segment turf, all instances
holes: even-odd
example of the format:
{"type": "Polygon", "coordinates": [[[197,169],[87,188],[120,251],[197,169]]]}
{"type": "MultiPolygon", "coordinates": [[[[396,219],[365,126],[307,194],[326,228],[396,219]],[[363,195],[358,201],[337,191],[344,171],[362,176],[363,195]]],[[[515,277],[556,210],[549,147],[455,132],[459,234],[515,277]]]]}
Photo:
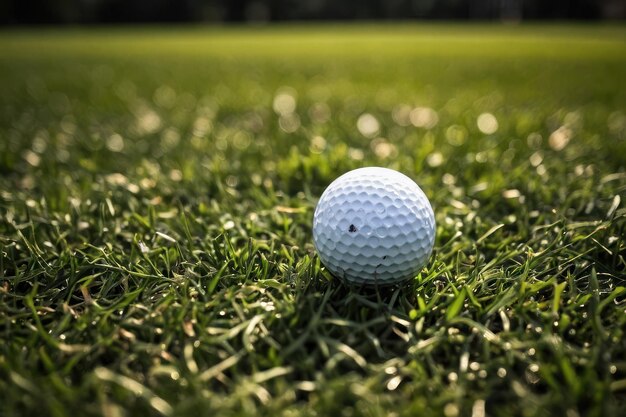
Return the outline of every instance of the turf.
{"type": "Polygon", "coordinates": [[[292,26],[237,28],[115,28],[2,32],[0,45],[0,416],[241,416],[611,416],[626,410],[626,209],[626,28],[622,26],[483,26],[405,24],[393,26],[292,26]],[[396,168],[417,180],[433,203],[437,224],[436,248],[428,266],[405,286],[365,290],[344,285],[324,271],[311,242],[311,222],[317,198],[336,175],[367,164],[396,168]]]}

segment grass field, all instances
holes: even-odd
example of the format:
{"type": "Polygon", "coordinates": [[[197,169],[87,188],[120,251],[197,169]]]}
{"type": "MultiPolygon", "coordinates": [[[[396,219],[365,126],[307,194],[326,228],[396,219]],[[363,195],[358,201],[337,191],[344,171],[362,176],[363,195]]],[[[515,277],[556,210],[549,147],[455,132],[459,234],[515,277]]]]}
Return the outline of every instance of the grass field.
{"type": "Polygon", "coordinates": [[[611,416],[626,411],[626,26],[483,26],[405,24],[396,26],[289,26],[246,28],[133,28],[3,31],[0,38],[0,416],[440,416],[611,416]],[[310,240],[315,201],[333,179],[349,169],[376,164],[401,170],[419,183],[434,205],[438,237],[431,261],[417,277],[401,287],[364,291],[343,285],[324,271],[310,240]]]}

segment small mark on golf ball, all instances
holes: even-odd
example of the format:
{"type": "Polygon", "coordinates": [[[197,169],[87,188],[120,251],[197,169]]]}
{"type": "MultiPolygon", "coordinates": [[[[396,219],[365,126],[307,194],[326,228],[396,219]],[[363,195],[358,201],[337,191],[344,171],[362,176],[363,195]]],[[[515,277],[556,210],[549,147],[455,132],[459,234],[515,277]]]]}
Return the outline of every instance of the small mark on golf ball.
{"type": "Polygon", "coordinates": [[[355,225],[353,224],[352,223],[349,227],[348,231],[351,233],[353,233],[357,232],[357,229],[355,225]]]}

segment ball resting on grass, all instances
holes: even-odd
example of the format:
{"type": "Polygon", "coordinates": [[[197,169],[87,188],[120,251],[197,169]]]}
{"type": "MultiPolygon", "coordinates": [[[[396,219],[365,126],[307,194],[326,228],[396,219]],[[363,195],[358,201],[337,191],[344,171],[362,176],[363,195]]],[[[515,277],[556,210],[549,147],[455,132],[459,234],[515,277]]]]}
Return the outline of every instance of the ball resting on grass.
{"type": "Polygon", "coordinates": [[[333,275],[350,283],[373,285],[385,285],[398,283],[414,277],[428,261],[433,248],[435,236],[435,223],[433,210],[428,199],[418,185],[404,174],[387,168],[368,167],[354,170],[342,175],[329,185],[320,198],[315,211],[313,225],[314,244],[322,262],[333,275]]]}

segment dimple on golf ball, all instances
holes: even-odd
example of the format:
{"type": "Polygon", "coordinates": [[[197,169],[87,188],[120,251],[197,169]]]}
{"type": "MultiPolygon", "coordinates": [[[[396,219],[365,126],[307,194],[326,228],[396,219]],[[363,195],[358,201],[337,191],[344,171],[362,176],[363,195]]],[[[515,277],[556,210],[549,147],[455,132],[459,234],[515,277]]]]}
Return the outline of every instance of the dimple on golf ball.
{"type": "Polygon", "coordinates": [[[335,276],[351,283],[379,285],[394,284],[416,276],[428,261],[433,248],[435,237],[435,222],[433,210],[427,197],[416,183],[404,174],[387,168],[368,167],[349,171],[332,182],[322,194],[314,213],[313,232],[314,245],[324,266],[335,276]]]}

